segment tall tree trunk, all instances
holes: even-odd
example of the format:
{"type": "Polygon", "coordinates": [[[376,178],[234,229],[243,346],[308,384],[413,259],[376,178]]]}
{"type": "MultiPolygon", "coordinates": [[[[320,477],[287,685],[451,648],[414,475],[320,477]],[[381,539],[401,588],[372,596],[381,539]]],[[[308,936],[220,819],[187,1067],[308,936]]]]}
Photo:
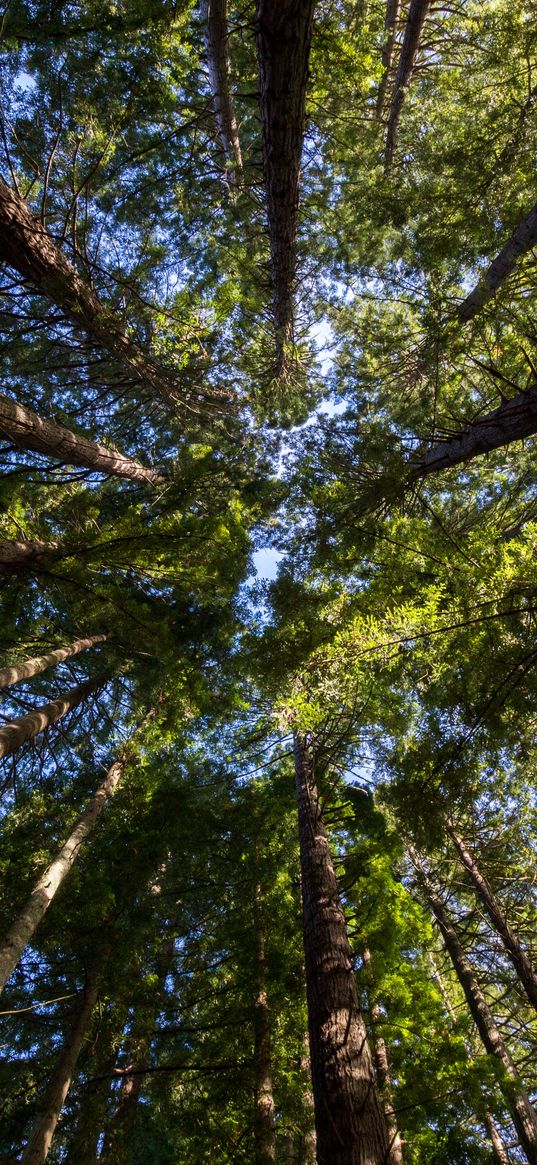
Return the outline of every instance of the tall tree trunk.
{"type": "Polygon", "coordinates": [[[384,35],[385,39],[382,51],[382,58],[383,74],[379,86],[376,110],[378,118],[382,118],[387,87],[393,60],[396,33],[400,10],[401,0],[387,0],[386,6],[384,35]]]}
{"type": "Polygon", "coordinates": [[[463,841],[449,825],[448,830],[462,863],[468,872],[476,893],[501,941],[532,1006],[537,1010],[537,975],[528,956],[524,950],[517,936],[510,926],[487,879],[480,871],[475,860],[463,841]]]}
{"type": "Polygon", "coordinates": [[[468,461],[477,456],[533,435],[537,430],[537,386],[533,386],[525,392],[503,403],[497,408],[471,424],[459,434],[432,446],[412,470],[410,476],[411,481],[415,480],[468,461]]]}
{"type": "Polygon", "coordinates": [[[389,1143],[389,1153],[386,1160],[386,1165],[403,1165],[403,1145],[397,1125],[390,1082],[390,1076],[388,1052],[385,1040],[377,1031],[379,1025],[382,1021],[382,1013],[379,1004],[371,998],[373,993],[371,955],[369,949],[365,948],[363,954],[364,964],[369,980],[370,1013],[372,1029],[375,1033],[374,1048],[374,1061],[386,1119],[389,1143]]]}
{"type": "Polygon", "coordinates": [[[0,178],[0,257],[32,284],[34,288],[58,306],[68,319],[81,329],[100,347],[104,349],[126,367],[134,380],[151,389],[175,410],[181,404],[188,410],[197,409],[198,401],[193,394],[182,389],[174,370],[164,368],[141,348],[125,331],[123,323],[114,311],[102,304],[91,286],[81,277],[19,195],[0,178]]]}
{"type": "Polygon", "coordinates": [[[42,1103],[39,1107],[39,1115],[21,1158],[21,1165],[42,1165],[46,1160],[54,1134],[71,1082],[98,996],[101,975],[101,971],[93,970],[88,974],[81,1005],[73,1027],[67,1035],[61,1052],[51,1077],[47,1092],[42,1103]]]}
{"type": "Polygon", "coordinates": [[[458,309],[459,319],[464,322],[473,319],[492,297],[513,270],[518,260],[537,244],[537,204],[535,204],[529,213],[520,223],[489,267],[482,275],[478,283],[461,304],[458,309]]]}
{"type": "Polygon", "coordinates": [[[205,39],[209,80],[213,101],[218,132],[225,158],[232,168],[228,178],[240,185],[242,180],[243,168],[237,121],[235,116],[231,86],[231,66],[228,48],[228,29],[227,0],[201,0],[200,7],[201,16],[205,27],[205,39]]]}
{"type": "Polygon", "coordinates": [[[491,1111],[488,1108],[485,1114],[485,1125],[492,1145],[495,1160],[501,1165],[510,1165],[510,1161],[507,1149],[496,1125],[491,1111]]]}
{"type": "Polygon", "coordinates": [[[411,0],[403,42],[396,75],[387,128],[385,155],[385,164],[387,172],[392,165],[400,116],[408,89],[412,79],[418,50],[425,21],[431,5],[431,0],[411,0]]]}
{"type": "Polygon", "coordinates": [[[40,540],[26,541],[20,540],[4,541],[0,542],[0,575],[6,575],[18,573],[28,568],[37,568],[48,553],[53,553],[60,548],[61,544],[59,538],[48,542],[40,540]]]}
{"type": "Polygon", "coordinates": [[[107,640],[109,635],[97,635],[73,641],[66,647],[55,649],[39,657],[32,657],[12,666],[8,666],[0,670],[0,690],[13,686],[65,661],[107,640]]]}
{"type": "Polygon", "coordinates": [[[167,478],[116,451],[94,442],[53,421],[44,419],[27,407],[0,393],[0,435],[8,437],[22,447],[57,459],[70,465],[81,466],[93,471],[121,477],[135,481],[147,482],[152,485],[162,485],[167,483],[167,478]]]}
{"type": "Polygon", "coordinates": [[[263,164],[267,200],[274,324],[276,331],[276,376],[284,371],[286,345],[292,337],[293,309],[293,293],[296,275],[297,237],[300,168],[305,126],[305,99],[313,21],[314,0],[257,0],[257,34],[261,117],[263,129],[263,164]]]}
{"type": "Polygon", "coordinates": [[[464,951],[456,929],[419,856],[414,848],[410,845],[409,852],[426,898],[436,920],[459,982],[462,988],[471,1014],[487,1053],[495,1058],[503,1068],[499,1084],[510,1112],[522,1148],[530,1165],[537,1165],[537,1115],[529,1100],[528,1095],[521,1085],[514,1063],[497,1027],[493,1016],[478,983],[471,964],[464,951]]]}
{"type": "Polygon", "coordinates": [[[261,885],[256,884],[254,892],[254,921],[256,941],[256,991],[254,1017],[255,1114],[254,1119],[255,1165],[274,1165],[276,1150],[274,1119],[274,1107],[272,1072],[270,1026],[266,981],[265,939],[263,920],[261,885]]]}
{"type": "Polygon", "coordinates": [[[4,757],[13,753],[27,740],[32,739],[43,732],[50,726],[66,715],[71,710],[82,703],[88,695],[97,690],[100,684],[91,681],[87,681],[54,700],[27,714],[11,721],[0,727],[0,757],[4,757]]]}
{"type": "Polygon", "coordinates": [[[48,866],[38,880],[24,906],[0,946],[0,994],[19,961],[26,946],[31,940],[38,926],[75,862],[81,847],[91,833],[106,803],[114,793],[124,773],[128,758],[124,756],[114,762],[103,781],[83,812],[78,818],[69,837],[59,851],[56,857],[48,866]]]}
{"type": "MultiPolygon", "coordinates": [[[[90,1056],[83,1066],[85,1079],[78,1106],[78,1117],[75,1128],[69,1139],[64,1160],[66,1165],[99,1165],[99,1151],[101,1138],[109,1103],[110,1079],[113,1079],[117,1060],[117,1048],[115,1044],[115,1038],[124,1025],[117,1022],[118,1007],[114,1007],[111,1012],[100,1017],[98,1033],[90,1056]]],[[[128,1016],[126,1010],[124,1022],[128,1016]]]]}
{"type": "Polygon", "coordinates": [[[130,1040],[130,1055],[121,1084],[117,1104],[112,1115],[109,1131],[106,1135],[99,1159],[99,1165],[122,1165],[130,1159],[129,1147],[131,1148],[139,1102],[144,1080],[144,1074],[149,1066],[149,1039],[145,1035],[138,1039],[130,1040]]]}
{"type": "Polygon", "coordinates": [[[315,1105],[318,1165],[385,1165],[388,1153],[388,1139],[385,1120],[376,1086],[375,1073],[360,1005],[344,914],[338,897],[337,884],[330,854],[315,781],[313,748],[309,738],[295,735],[295,775],[299,825],[306,979],[313,1092],[315,1105]]]}

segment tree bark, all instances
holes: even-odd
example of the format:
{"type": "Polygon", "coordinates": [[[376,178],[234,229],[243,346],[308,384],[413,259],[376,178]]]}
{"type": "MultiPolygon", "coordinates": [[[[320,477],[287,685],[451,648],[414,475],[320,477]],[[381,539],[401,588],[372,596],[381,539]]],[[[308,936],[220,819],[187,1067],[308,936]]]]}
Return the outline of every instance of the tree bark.
{"type": "Polygon", "coordinates": [[[27,945],[31,940],[38,926],[77,859],[81,847],[93,830],[106,803],[114,793],[124,773],[127,762],[126,756],[115,761],[104,780],[77,821],[69,837],[59,851],[56,857],[48,866],[38,880],[24,906],[0,946],[0,994],[19,961],[27,945]]]}
{"type": "Polygon", "coordinates": [[[492,1113],[487,1109],[485,1116],[485,1125],[492,1145],[495,1160],[501,1165],[510,1165],[510,1162],[506,1146],[496,1126],[492,1113]]]}
{"type": "Polygon", "coordinates": [[[134,380],[151,389],[169,405],[176,409],[180,404],[192,410],[196,403],[191,395],[182,390],[173,370],[169,370],[160,365],[128,336],[121,321],[113,311],[102,304],[91,286],[81,277],[22,199],[4,181],[0,179],[0,257],[32,284],[35,289],[54,303],[75,325],[83,330],[97,345],[105,350],[126,367],[134,380]]]}
{"type": "Polygon", "coordinates": [[[62,696],[19,718],[12,720],[0,727],[0,758],[12,754],[27,740],[32,739],[43,732],[51,725],[55,723],[75,707],[83,702],[86,697],[96,690],[100,685],[92,681],[87,681],[66,693],[62,696]]]}
{"type": "Polygon", "coordinates": [[[388,122],[385,151],[385,162],[386,172],[390,169],[393,159],[400,116],[408,89],[412,79],[418,50],[425,21],[431,5],[431,0],[411,0],[395,81],[388,122]]]}
{"type": "Polygon", "coordinates": [[[231,89],[231,66],[228,48],[227,0],[201,0],[200,9],[205,29],[205,39],[209,80],[212,95],[218,133],[225,157],[231,168],[229,179],[240,185],[242,181],[243,167],[239,136],[231,89]]]}
{"type": "MultiPolygon", "coordinates": [[[[386,1161],[386,1165],[403,1165],[403,1145],[397,1125],[390,1082],[390,1075],[388,1053],[385,1039],[376,1033],[374,1044],[374,1061],[386,1119],[389,1144],[389,1151],[386,1161]]],[[[372,983],[369,989],[371,1023],[373,1031],[377,1032],[378,1026],[382,1020],[382,1014],[379,1004],[371,1000],[372,983]]],[[[363,954],[364,966],[371,981],[371,955],[369,949],[365,948],[363,954]]]]}
{"type": "Polygon", "coordinates": [[[475,317],[491,298],[514,269],[516,262],[537,243],[537,204],[535,204],[529,213],[520,223],[489,267],[482,275],[478,283],[458,308],[459,319],[463,322],[467,322],[475,317]]]}
{"type": "Polygon", "coordinates": [[[448,831],[462,863],[469,874],[474,889],[502,943],[531,1005],[537,1010],[537,975],[528,956],[524,950],[517,936],[510,926],[487,879],[480,871],[475,860],[463,841],[449,825],[448,831]]]}
{"type": "Polygon", "coordinates": [[[420,858],[415,849],[410,845],[409,852],[426,898],[436,920],[459,982],[462,988],[471,1014],[487,1053],[495,1058],[501,1065],[503,1070],[498,1083],[508,1107],[522,1148],[530,1165],[537,1165],[537,1116],[526,1092],[522,1087],[514,1063],[497,1027],[492,1014],[479,985],[470,962],[465,954],[456,929],[420,858]]]}
{"type": "Polygon", "coordinates": [[[263,163],[266,192],[269,234],[273,313],[276,333],[276,376],[284,371],[286,345],[292,337],[293,307],[293,293],[296,276],[300,165],[305,127],[305,100],[313,21],[314,0],[257,0],[257,36],[260,92],[260,108],[263,131],[263,163]]]}
{"type": "Polygon", "coordinates": [[[296,735],[295,740],[295,775],[298,810],[303,903],[304,941],[312,1080],[316,1121],[318,1165],[385,1165],[388,1153],[388,1139],[385,1120],[376,1086],[375,1073],[359,1002],[352,956],[315,782],[313,747],[309,738],[296,735]]]}
{"type": "Polygon", "coordinates": [[[70,465],[81,466],[96,472],[122,477],[134,481],[147,482],[152,485],[163,485],[167,483],[167,478],[112,449],[91,441],[55,422],[44,419],[27,407],[0,393],[0,434],[16,442],[21,447],[50,456],[70,465]]]}
{"type": "Polygon", "coordinates": [[[20,663],[0,669],[0,690],[13,686],[65,661],[107,640],[109,636],[104,634],[76,640],[67,646],[55,649],[41,656],[28,658],[20,663]]]}
{"type": "Polygon", "coordinates": [[[387,0],[386,7],[384,34],[385,38],[382,53],[383,74],[379,86],[376,109],[377,115],[380,119],[383,113],[387,87],[392,66],[397,26],[400,12],[401,0],[387,0]]]}
{"type": "Polygon", "coordinates": [[[266,980],[265,939],[262,912],[262,893],[260,884],[256,884],[254,894],[254,921],[256,940],[256,992],[254,1014],[255,1111],[254,1120],[255,1165],[273,1165],[276,1154],[276,1147],[274,1117],[275,1108],[273,1094],[270,1027],[266,980]]]}
{"type": "Polygon", "coordinates": [[[46,555],[59,549],[61,544],[59,538],[48,542],[40,540],[26,541],[20,540],[4,541],[0,542],[0,575],[6,575],[18,573],[28,568],[34,568],[39,565],[46,555]]]}
{"type": "Polygon", "coordinates": [[[21,1158],[21,1165],[43,1165],[47,1157],[55,1131],[71,1082],[98,996],[101,972],[94,970],[88,974],[81,1006],[72,1029],[68,1034],[54,1070],[36,1122],[21,1158]]]}
{"type": "Polygon", "coordinates": [[[537,430],[537,384],[528,390],[510,400],[504,402],[496,409],[471,424],[459,434],[446,440],[434,444],[412,470],[410,480],[425,478],[429,475],[468,461],[475,457],[533,435],[537,430]]]}

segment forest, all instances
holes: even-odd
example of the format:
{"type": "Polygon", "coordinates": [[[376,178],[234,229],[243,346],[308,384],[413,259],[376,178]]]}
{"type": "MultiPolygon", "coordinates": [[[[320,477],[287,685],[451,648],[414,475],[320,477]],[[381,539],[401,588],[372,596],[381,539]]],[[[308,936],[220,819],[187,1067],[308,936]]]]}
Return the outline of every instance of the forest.
{"type": "Polygon", "coordinates": [[[537,459],[537,9],[527,0],[5,0],[0,23],[0,357],[0,794],[0,1154],[5,1163],[77,1165],[537,1165],[537,459]]]}

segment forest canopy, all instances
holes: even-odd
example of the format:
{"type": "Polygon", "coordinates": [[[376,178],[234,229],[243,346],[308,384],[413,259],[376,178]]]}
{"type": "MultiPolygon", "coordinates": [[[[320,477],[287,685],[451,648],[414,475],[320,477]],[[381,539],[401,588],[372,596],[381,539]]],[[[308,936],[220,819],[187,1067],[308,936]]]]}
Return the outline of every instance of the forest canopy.
{"type": "Polygon", "coordinates": [[[261,0],[241,6],[229,0],[7,0],[1,19],[0,383],[0,836],[0,1152],[7,1163],[73,1165],[537,1165],[537,848],[537,461],[537,14],[531,0],[261,0]]]}

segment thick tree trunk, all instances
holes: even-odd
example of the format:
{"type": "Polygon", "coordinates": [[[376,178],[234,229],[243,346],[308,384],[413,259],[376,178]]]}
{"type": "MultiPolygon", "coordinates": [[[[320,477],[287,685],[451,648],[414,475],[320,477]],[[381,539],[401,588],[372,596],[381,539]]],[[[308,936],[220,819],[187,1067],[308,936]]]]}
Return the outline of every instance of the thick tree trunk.
{"type": "Polygon", "coordinates": [[[254,1045],[255,1101],[254,1123],[255,1165],[273,1165],[276,1154],[274,1115],[275,1108],[273,1094],[270,1027],[266,980],[265,937],[262,913],[262,897],[261,886],[257,883],[254,893],[254,921],[256,940],[256,993],[254,1011],[254,1045]]]}
{"type": "Polygon", "coordinates": [[[81,847],[91,833],[106,803],[114,793],[125,770],[128,758],[124,757],[114,762],[100,786],[77,821],[68,839],[38,880],[24,906],[0,946],[0,994],[19,961],[26,946],[31,940],[38,926],[75,862],[81,847]]]}
{"type": "Polygon", "coordinates": [[[518,260],[537,244],[537,203],[520,223],[489,267],[482,275],[477,285],[461,304],[458,309],[459,319],[464,322],[473,319],[492,297],[513,270],[518,260]]]}
{"type": "Polygon", "coordinates": [[[385,155],[385,165],[387,171],[392,164],[400,116],[408,89],[412,79],[418,50],[425,21],[431,5],[431,0],[411,0],[405,32],[395,80],[387,128],[385,155]]]}
{"type": "Polygon", "coordinates": [[[478,983],[471,964],[464,951],[457,932],[419,856],[413,847],[409,847],[409,852],[425,895],[439,928],[459,982],[462,988],[471,1014],[487,1053],[495,1058],[503,1068],[499,1083],[518,1135],[521,1146],[530,1165],[537,1165],[537,1115],[520,1083],[514,1063],[497,1027],[492,1014],[478,983]]]}
{"type": "Polygon", "coordinates": [[[97,690],[100,685],[92,681],[88,681],[67,692],[62,696],[19,718],[13,720],[0,727],[0,758],[12,754],[27,740],[32,739],[43,732],[50,726],[66,715],[71,710],[83,702],[89,694],[97,690]]]}
{"type": "Polygon", "coordinates": [[[509,925],[488,881],[479,869],[475,860],[463,841],[452,828],[447,827],[462,863],[468,872],[476,893],[501,941],[532,1006],[537,1010],[537,974],[529,958],[515,933],[509,925]]]}
{"type": "Polygon", "coordinates": [[[337,885],[315,783],[313,749],[308,738],[295,736],[295,774],[299,824],[304,930],[304,942],[312,1080],[316,1120],[318,1165],[385,1165],[388,1154],[388,1139],[385,1120],[376,1086],[375,1073],[359,1003],[356,981],[344,914],[338,896],[337,885]]]}
{"type": "Polygon", "coordinates": [[[510,1165],[510,1160],[507,1149],[501,1136],[496,1126],[492,1113],[488,1109],[485,1114],[485,1124],[492,1146],[495,1160],[501,1165],[510,1165]]]}
{"type": "Polygon", "coordinates": [[[147,482],[152,485],[163,485],[167,483],[167,478],[116,451],[91,441],[53,421],[43,419],[30,409],[0,393],[0,436],[8,437],[23,448],[44,454],[70,465],[81,466],[96,472],[122,477],[134,481],[147,482]]]}
{"type": "Polygon", "coordinates": [[[225,157],[232,168],[229,175],[229,179],[241,185],[243,168],[237,121],[235,116],[231,86],[231,66],[228,48],[227,0],[201,0],[200,7],[201,16],[205,27],[205,39],[209,80],[213,101],[218,133],[225,157]]]}
{"type": "Polygon", "coordinates": [[[66,647],[55,649],[41,656],[29,658],[19,663],[0,669],[0,689],[4,689],[24,681],[81,653],[107,640],[109,635],[98,635],[73,641],[66,647]]]}
{"type": "Polygon", "coordinates": [[[383,1037],[378,1034],[377,1029],[382,1020],[382,1014],[379,1004],[371,999],[372,991],[371,977],[372,971],[370,950],[366,947],[363,953],[364,965],[370,981],[369,989],[371,1025],[375,1032],[374,1049],[374,1061],[386,1119],[389,1143],[389,1153],[386,1161],[387,1165],[403,1165],[403,1145],[397,1125],[390,1082],[390,1075],[388,1053],[386,1043],[383,1037]]]}
{"type": "Polygon", "coordinates": [[[296,265],[300,167],[305,125],[305,99],[313,21],[314,0],[257,0],[257,32],[261,117],[263,129],[263,159],[269,230],[274,323],[276,331],[276,376],[283,372],[285,360],[285,347],[292,336],[293,308],[293,293],[296,275],[296,265]]]}
{"type": "Polygon", "coordinates": [[[95,293],[66,258],[37,218],[32,214],[24,201],[0,178],[0,257],[32,284],[34,288],[58,306],[68,319],[81,329],[100,347],[104,349],[125,366],[134,380],[149,388],[175,409],[180,404],[191,410],[196,404],[192,396],[182,390],[173,370],[167,370],[146,353],[125,331],[123,323],[112,310],[102,305],[95,293]]]}
{"type": "Polygon", "coordinates": [[[6,575],[18,573],[25,570],[37,567],[48,554],[57,551],[61,544],[59,539],[46,542],[40,540],[28,541],[17,540],[0,542],[0,575],[6,575]]]}
{"type": "Polygon", "coordinates": [[[387,0],[386,7],[384,34],[385,38],[382,53],[383,74],[379,86],[376,111],[378,118],[382,117],[387,87],[393,60],[396,33],[400,10],[401,0],[387,0]]]}
{"type": "Polygon", "coordinates": [[[38,1117],[21,1159],[21,1165],[42,1165],[46,1160],[54,1134],[71,1082],[98,996],[101,973],[94,970],[88,975],[81,1006],[74,1024],[66,1039],[49,1083],[48,1090],[40,1109],[38,1117]]]}
{"type": "Polygon", "coordinates": [[[433,445],[412,470],[410,480],[420,479],[429,475],[468,461],[475,457],[533,435],[537,430],[537,385],[510,400],[503,403],[496,409],[470,425],[458,435],[433,445]]]}

